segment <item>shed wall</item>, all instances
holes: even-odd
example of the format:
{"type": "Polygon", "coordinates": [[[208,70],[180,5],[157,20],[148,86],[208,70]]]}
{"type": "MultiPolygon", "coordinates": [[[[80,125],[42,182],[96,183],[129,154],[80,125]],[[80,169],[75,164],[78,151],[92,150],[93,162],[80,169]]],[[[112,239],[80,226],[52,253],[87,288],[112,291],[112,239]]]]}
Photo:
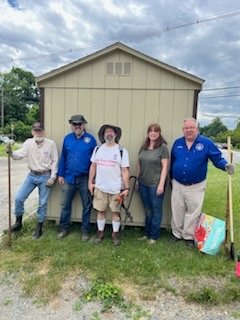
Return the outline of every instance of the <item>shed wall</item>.
{"type": "MultiPolygon", "coordinates": [[[[68,121],[72,114],[82,113],[88,122],[87,130],[97,138],[97,133],[101,125],[105,123],[115,124],[122,128],[122,136],[120,144],[128,149],[130,157],[130,174],[135,176],[138,151],[146,135],[147,126],[154,121],[161,125],[163,135],[168,142],[169,151],[175,138],[182,134],[181,127],[184,118],[191,117],[193,113],[194,91],[201,89],[198,84],[155,66],[129,54],[119,51],[78,67],[50,80],[45,80],[38,85],[44,88],[44,118],[47,136],[53,139],[56,143],[60,154],[64,135],[70,132],[68,121]],[[131,75],[106,75],[106,62],[131,62],[131,75]]],[[[61,194],[60,187],[56,184],[53,189],[49,203],[48,219],[58,220],[60,215],[60,208],[61,194]]],[[[142,205],[139,198],[139,193],[134,193],[130,210],[133,215],[134,225],[144,225],[144,215],[142,205]]],[[[170,192],[168,186],[164,202],[164,213],[162,225],[167,226],[170,222],[170,192]]],[[[81,221],[81,205],[77,195],[73,205],[72,221],[81,221]]],[[[93,221],[96,214],[93,212],[93,221]]]]}

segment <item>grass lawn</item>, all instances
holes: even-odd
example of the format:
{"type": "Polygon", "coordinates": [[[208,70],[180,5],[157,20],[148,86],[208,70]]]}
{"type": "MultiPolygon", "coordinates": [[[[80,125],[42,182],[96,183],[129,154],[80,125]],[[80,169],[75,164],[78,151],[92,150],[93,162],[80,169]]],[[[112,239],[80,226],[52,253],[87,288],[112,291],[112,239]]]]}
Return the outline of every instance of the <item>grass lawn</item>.
{"type": "MultiPolygon", "coordinates": [[[[36,221],[25,221],[24,226],[19,235],[13,239],[11,250],[6,247],[7,238],[2,241],[0,252],[0,273],[15,273],[27,294],[35,296],[44,301],[48,301],[52,297],[57,295],[67,276],[72,275],[76,276],[82,275],[89,279],[95,286],[95,296],[105,293],[112,298],[119,288],[123,294],[131,288],[139,288],[138,293],[141,299],[152,300],[158,291],[163,289],[184,297],[186,300],[209,304],[227,303],[240,300],[239,280],[234,276],[235,263],[225,256],[224,248],[215,256],[211,256],[200,253],[197,249],[190,249],[182,242],[175,244],[170,241],[170,232],[163,229],[161,239],[156,245],[150,246],[145,242],[136,241],[142,233],[141,228],[131,227],[126,227],[122,235],[122,246],[113,248],[110,238],[112,233],[109,226],[106,237],[102,244],[98,246],[90,242],[81,242],[80,237],[79,226],[74,224],[72,233],[62,241],[56,240],[57,230],[55,224],[51,222],[46,223],[44,227],[44,235],[39,241],[32,241],[31,236],[36,221]]],[[[209,165],[209,170],[207,188],[203,212],[225,219],[226,205],[227,175],[209,165]]],[[[240,237],[239,233],[240,221],[240,185],[239,181],[240,169],[238,164],[233,180],[233,203],[235,238],[235,251],[240,250],[240,237]]],[[[96,233],[93,225],[92,236],[96,233]]]]}

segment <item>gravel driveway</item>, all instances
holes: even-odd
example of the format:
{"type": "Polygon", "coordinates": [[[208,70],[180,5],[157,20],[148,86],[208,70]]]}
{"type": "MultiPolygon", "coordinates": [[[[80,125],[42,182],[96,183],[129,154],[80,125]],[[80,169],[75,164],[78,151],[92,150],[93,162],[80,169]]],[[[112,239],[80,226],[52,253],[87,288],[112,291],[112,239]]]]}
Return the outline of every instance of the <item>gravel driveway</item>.
{"type": "MultiPolygon", "coordinates": [[[[171,319],[180,320],[196,320],[200,319],[209,320],[230,320],[237,319],[237,314],[240,318],[240,304],[209,308],[199,305],[186,303],[181,297],[176,296],[169,292],[159,292],[156,296],[154,301],[140,301],[138,298],[138,292],[135,292],[135,302],[139,307],[135,314],[129,315],[115,309],[102,315],[100,303],[96,302],[86,303],[82,304],[79,298],[84,291],[89,288],[89,283],[83,278],[71,279],[67,279],[59,296],[52,301],[46,306],[41,306],[37,300],[32,297],[25,297],[20,286],[16,281],[16,275],[12,274],[8,276],[0,274],[0,320],[38,320],[42,319],[51,320],[111,320],[134,319],[167,320],[171,319]],[[141,312],[146,314],[141,317],[135,317],[141,312]],[[233,318],[233,310],[236,314],[233,318]]],[[[0,233],[8,227],[8,167],[6,158],[0,158],[0,205],[1,209],[0,216],[0,233]]],[[[18,161],[11,161],[12,181],[12,207],[13,209],[14,197],[18,188],[26,175],[28,171],[25,159],[18,161]]],[[[26,202],[26,212],[30,213],[36,210],[37,200],[37,191],[35,191],[26,202]]],[[[13,221],[16,219],[12,216],[13,221]]]]}
{"type": "MultiPolygon", "coordinates": [[[[8,201],[8,163],[7,158],[0,157],[0,209],[1,207],[0,216],[0,235],[2,231],[8,228],[8,214],[9,210],[8,201]]],[[[27,163],[25,159],[21,160],[16,160],[18,161],[11,160],[11,189],[12,199],[11,203],[12,211],[13,213],[14,207],[14,197],[19,187],[23,181],[28,172],[27,163]]],[[[37,190],[34,191],[27,200],[25,204],[25,209],[26,213],[30,213],[36,211],[37,201],[37,190]]],[[[12,214],[11,216],[12,222],[15,222],[15,216],[12,214]]]]}

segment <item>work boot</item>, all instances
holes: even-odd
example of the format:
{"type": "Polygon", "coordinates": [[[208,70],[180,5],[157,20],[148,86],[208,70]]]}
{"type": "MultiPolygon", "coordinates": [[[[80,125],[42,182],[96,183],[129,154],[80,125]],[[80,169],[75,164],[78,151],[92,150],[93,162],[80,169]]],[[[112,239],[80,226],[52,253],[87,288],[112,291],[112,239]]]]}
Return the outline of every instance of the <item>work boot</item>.
{"type": "Polygon", "coordinates": [[[61,240],[66,237],[69,233],[69,231],[65,229],[62,230],[58,233],[57,238],[59,240],[61,240]]]}
{"type": "Polygon", "coordinates": [[[104,231],[100,231],[98,230],[95,238],[94,241],[95,244],[100,244],[101,242],[104,238],[104,231]]]}
{"type": "Polygon", "coordinates": [[[36,228],[33,234],[32,238],[36,240],[40,238],[42,235],[42,227],[43,223],[38,223],[36,226],[36,228]]]}
{"type": "Polygon", "coordinates": [[[20,230],[22,227],[22,214],[21,216],[17,216],[16,219],[16,220],[15,224],[11,227],[11,231],[14,232],[20,231],[20,230]]]}
{"type": "Polygon", "coordinates": [[[118,232],[112,232],[112,241],[114,246],[119,246],[121,242],[120,239],[120,233],[118,232]]]}
{"type": "Polygon", "coordinates": [[[84,232],[83,234],[82,232],[81,240],[84,242],[88,241],[90,238],[88,233],[84,232]]]}

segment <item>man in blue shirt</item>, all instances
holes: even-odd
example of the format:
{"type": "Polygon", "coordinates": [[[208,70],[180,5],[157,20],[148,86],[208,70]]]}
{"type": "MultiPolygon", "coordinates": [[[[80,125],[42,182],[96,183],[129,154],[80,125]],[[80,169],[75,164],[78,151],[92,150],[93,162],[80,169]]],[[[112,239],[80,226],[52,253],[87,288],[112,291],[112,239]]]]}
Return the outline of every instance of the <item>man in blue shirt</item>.
{"type": "Polygon", "coordinates": [[[214,166],[230,174],[234,174],[234,165],[228,164],[217,147],[214,145],[213,141],[203,136],[199,135],[198,125],[196,119],[192,118],[184,119],[183,130],[184,136],[176,140],[173,145],[171,153],[171,160],[170,175],[172,179],[172,193],[171,197],[172,215],[171,227],[172,229],[172,240],[177,241],[183,239],[185,240],[187,245],[194,246],[194,229],[202,208],[206,185],[206,181],[208,161],[210,159],[214,166]]]}
{"type": "Polygon", "coordinates": [[[58,235],[58,239],[62,239],[69,234],[71,213],[72,205],[72,201],[77,191],[79,192],[83,207],[82,218],[82,240],[86,242],[89,238],[90,219],[92,204],[91,195],[88,189],[88,179],[90,164],[91,164],[90,159],[93,151],[96,145],[96,141],[93,136],[86,132],[85,127],[87,123],[83,115],[73,115],[69,121],[73,132],[67,135],[64,139],[63,146],[58,171],[58,181],[62,187],[61,215],[60,222],[60,232],[58,235]]]}

